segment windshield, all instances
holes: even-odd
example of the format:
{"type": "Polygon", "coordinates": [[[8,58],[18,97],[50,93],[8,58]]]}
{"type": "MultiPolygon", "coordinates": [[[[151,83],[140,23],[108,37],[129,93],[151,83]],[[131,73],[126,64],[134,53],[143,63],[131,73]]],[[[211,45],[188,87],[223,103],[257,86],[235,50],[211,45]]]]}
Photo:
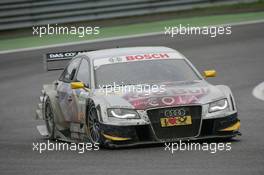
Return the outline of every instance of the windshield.
{"type": "Polygon", "coordinates": [[[109,86],[114,84],[123,85],[149,84],[159,84],[164,82],[187,81],[192,81],[200,79],[191,67],[185,60],[181,59],[169,59],[165,60],[158,60],[138,61],[122,63],[108,64],[102,65],[95,70],[95,75],[96,87],[105,86],[109,86]]]}

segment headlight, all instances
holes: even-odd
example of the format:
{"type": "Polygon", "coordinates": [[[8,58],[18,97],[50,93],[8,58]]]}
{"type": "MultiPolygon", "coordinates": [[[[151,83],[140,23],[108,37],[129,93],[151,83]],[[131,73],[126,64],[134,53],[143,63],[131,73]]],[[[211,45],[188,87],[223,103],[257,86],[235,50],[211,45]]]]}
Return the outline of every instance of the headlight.
{"type": "Polygon", "coordinates": [[[220,111],[225,109],[228,108],[228,103],[227,99],[224,99],[220,100],[213,102],[209,104],[209,110],[210,114],[212,112],[220,111]]]}
{"type": "Polygon", "coordinates": [[[140,118],[138,113],[135,110],[131,109],[115,108],[111,108],[113,109],[108,109],[108,115],[109,117],[113,117],[123,119],[136,119],[140,118]]]}

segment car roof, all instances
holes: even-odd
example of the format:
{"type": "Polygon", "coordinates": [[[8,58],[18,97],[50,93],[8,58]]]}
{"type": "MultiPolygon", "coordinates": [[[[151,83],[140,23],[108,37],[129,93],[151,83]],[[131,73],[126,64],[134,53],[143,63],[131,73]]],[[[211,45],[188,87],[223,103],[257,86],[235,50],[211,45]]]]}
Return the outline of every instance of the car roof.
{"type": "Polygon", "coordinates": [[[159,46],[151,46],[147,47],[135,47],[117,48],[105,49],[81,53],[87,56],[92,60],[96,59],[105,58],[115,57],[122,56],[139,54],[156,53],[172,53],[177,54],[177,57],[180,58],[185,58],[182,54],[175,50],[167,47],[159,46]]]}

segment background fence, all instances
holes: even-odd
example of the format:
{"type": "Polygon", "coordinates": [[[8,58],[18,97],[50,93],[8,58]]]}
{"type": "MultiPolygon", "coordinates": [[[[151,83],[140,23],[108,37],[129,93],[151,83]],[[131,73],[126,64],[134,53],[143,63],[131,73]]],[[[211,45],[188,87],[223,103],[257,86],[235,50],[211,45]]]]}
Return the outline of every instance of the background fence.
{"type": "Polygon", "coordinates": [[[50,24],[56,24],[77,22],[93,20],[117,18],[118,17],[125,17],[139,15],[150,14],[188,9],[195,7],[206,5],[210,5],[218,3],[231,3],[245,1],[245,0],[171,0],[0,0],[0,30],[5,30],[22,28],[39,25],[50,24]]]}

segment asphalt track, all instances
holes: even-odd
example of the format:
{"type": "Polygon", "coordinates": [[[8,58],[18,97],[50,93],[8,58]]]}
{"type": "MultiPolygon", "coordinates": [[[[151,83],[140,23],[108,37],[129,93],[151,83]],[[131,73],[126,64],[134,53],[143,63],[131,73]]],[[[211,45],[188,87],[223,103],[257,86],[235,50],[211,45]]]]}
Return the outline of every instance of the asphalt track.
{"type": "Polygon", "coordinates": [[[70,47],[48,49],[44,50],[5,54],[0,55],[0,136],[0,174],[121,174],[141,174],[200,174],[204,175],[231,174],[264,174],[264,141],[263,137],[264,129],[264,102],[254,98],[251,92],[254,87],[263,81],[264,69],[264,59],[263,55],[264,47],[264,23],[233,27],[231,36],[212,38],[205,36],[179,36],[172,38],[162,35],[122,40],[70,47]],[[204,151],[178,151],[173,154],[164,151],[164,145],[110,150],[101,150],[97,152],[86,152],[82,154],[69,151],[39,153],[32,150],[32,142],[39,142],[44,141],[35,128],[38,123],[34,119],[36,107],[42,84],[50,82],[58,77],[59,72],[44,72],[42,62],[42,54],[46,52],[87,49],[97,49],[114,47],[137,46],[148,46],[151,45],[162,45],[177,49],[190,58],[200,71],[212,68],[218,70],[218,78],[208,80],[215,84],[225,84],[230,86],[236,98],[240,118],[242,122],[242,130],[243,136],[232,142],[232,150],[228,152],[218,152],[214,154],[204,151]]]}

